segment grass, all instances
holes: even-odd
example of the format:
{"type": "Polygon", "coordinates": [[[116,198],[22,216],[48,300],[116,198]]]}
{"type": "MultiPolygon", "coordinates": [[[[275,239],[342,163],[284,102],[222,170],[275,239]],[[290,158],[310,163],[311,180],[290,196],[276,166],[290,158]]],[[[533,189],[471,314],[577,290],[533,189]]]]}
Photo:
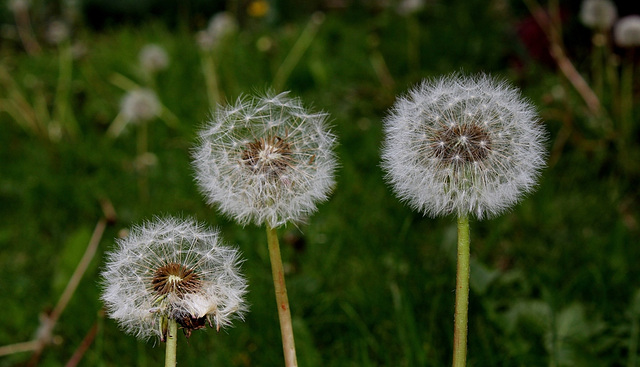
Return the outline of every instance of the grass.
{"type": "MultiPolygon", "coordinates": [[[[622,154],[592,130],[579,98],[556,72],[530,62],[524,72],[511,67],[510,59],[525,57],[509,25],[515,20],[513,13],[485,10],[481,1],[469,2],[440,2],[420,13],[419,69],[413,69],[407,51],[411,47],[404,19],[393,12],[328,12],[315,37],[284,86],[315,108],[330,112],[340,142],[338,182],[334,195],[304,225],[290,227],[280,236],[300,366],[441,366],[450,365],[455,281],[455,218],[425,219],[398,201],[384,182],[379,163],[382,119],[396,96],[423,77],[456,71],[497,73],[514,81],[538,105],[553,147],[568,119],[575,129],[551,166],[544,170],[538,190],[507,214],[492,220],[471,222],[471,270],[469,366],[632,366],[637,359],[638,289],[638,174],[620,163],[622,154]],[[567,92],[564,101],[548,101],[551,88],[560,86],[567,92]]],[[[107,229],[96,255],[56,327],[54,343],[45,349],[39,365],[57,367],[69,359],[93,325],[97,325],[96,337],[85,354],[82,365],[97,366],[134,365],[147,366],[162,364],[164,351],[157,341],[142,342],[122,333],[101,311],[99,276],[104,254],[122,229],[158,214],[192,216],[220,227],[227,242],[238,245],[246,258],[243,269],[249,280],[250,311],[244,321],[217,334],[212,330],[195,332],[189,340],[179,338],[178,360],[181,365],[282,366],[282,353],[264,229],[253,226],[240,227],[205,204],[194,183],[189,154],[198,128],[208,115],[207,96],[193,33],[152,22],[135,27],[123,26],[98,33],[86,30],[77,36],[88,45],[88,55],[74,63],[71,104],[81,132],[77,138],[53,142],[21,128],[6,113],[0,115],[0,346],[31,340],[39,326],[39,315],[54,307],[85,248],[97,221],[103,216],[99,200],[109,199],[119,216],[107,229]],[[149,201],[140,200],[134,163],[136,149],[134,128],[114,141],[104,136],[124,92],[108,81],[115,72],[140,81],[135,68],[138,50],[149,41],[164,45],[172,58],[171,67],[157,76],[159,98],[181,121],[176,129],[156,120],[150,126],[149,151],[157,156],[157,163],[148,170],[149,201]]],[[[308,20],[271,25],[253,23],[224,46],[217,61],[221,88],[228,99],[267,88],[308,20]],[[274,47],[261,53],[255,44],[266,36],[274,47]]],[[[42,55],[30,57],[5,45],[0,60],[32,102],[40,89],[51,104],[57,80],[56,49],[46,48],[42,55]]],[[[0,357],[0,366],[21,365],[30,359],[29,352],[0,357]]],[[[629,144],[637,152],[638,140],[629,144]]]]}

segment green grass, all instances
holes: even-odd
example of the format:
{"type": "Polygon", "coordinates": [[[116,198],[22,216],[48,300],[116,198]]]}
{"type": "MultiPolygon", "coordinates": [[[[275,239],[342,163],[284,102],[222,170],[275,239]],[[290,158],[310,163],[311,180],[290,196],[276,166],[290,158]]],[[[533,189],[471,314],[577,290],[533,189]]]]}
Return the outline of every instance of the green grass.
{"type": "MultiPolygon", "coordinates": [[[[551,148],[565,119],[574,120],[576,135],[585,135],[595,143],[592,149],[570,138],[555,163],[543,172],[539,188],[510,212],[490,221],[471,221],[472,270],[468,356],[469,366],[625,366],[637,351],[638,295],[638,173],[622,169],[621,155],[604,140],[585,131],[588,122],[578,98],[569,88],[566,106],[545,100],[552,86],[565,84],[562,77],[543,67],[531,65],[528,73],[512,70],[509,60],[523,54],[510,27],[514,15],[487,10],[481,2],[439,2],[420,14],[419,69],[412,69],[405,20],[392,12],[329,12],[313,42],[289,77],[286,87],[315,109],[328,111],[340,143],[338,184],[332,197],[304,224],[281,231],[283,259],[290,269],[287,280],[300,366],[447,366],[451,359],[455,273],[455,218],[425,219],[398,201],[384,182],[379,162],[382,120],[397,95],[424,77],[457,71],[484,71],[508,77],[537,105],[550,132],[551,148]],[[386,83],[375,66],[382,56],[393,83],[386,83]]],[[[56,343],[46,348],[39,365],[54,366],[65,364],[95,322],[100,326],[81,366],[161,365],[165,350],[158,341],[142,342],[121,332],[115,323],[101,314],[99,277],[104,252],[111,249],[120,230],[160,214],[193,216],[221,228],[225,240],[238,246],[246,258],[243,269],[249,281],[250,310],[245,320],[217,334],[212,330],[194,332],[190,340],[179,339],[178,362],[186,366],[282,366],[282,349],[264,230],[253,226],[241,227],[206,205],[194,182],[189,154],[198,128],[210,113],[194,34],[152,23],[116,28],[99,33],[84,31],[78,36],[89,46],[86,58],[75,61],[71,103],[82,134],[77,138],[52,142],[21,129],[6,113],[0,117],[0,346],[30,340],[39,326],[39,314],[53,308],[102,214],[99,200],[110,199],[119,217],[107,228],[99,250],[55,329],[56,343]],[[148,172],[149,201],[141,200],[133,162],[136,150],[135,128],[112,141],[104,133],[117,113],[122,91],[108,81],[115,72],[140,82],[135,67],[139,48],[150,41],[165,46],[171,57],[171,67],[157,76],[158,96],[181,121],[177,129],[155,120],[150,127],[149,149],[159,160],[148,172]]],[[[253,24],[228,42],[217,59],[221,87],[227,98],[268,89],[278,68],[307,22],[303,20],[270,26],[253,24]],[[275,47],[265,54],[254,46],[260,37],[269,37],[275,47]]],[[[28,82],[36,77],[51,104],[57,79],[56,50],[48,47],[42,55],[30,57],[5,46],[0,60],[30,99],[38,92],[28,82]]],[[[0,358],[0,366],[20,365],[30,358],[27,352],[0,358]]]]}

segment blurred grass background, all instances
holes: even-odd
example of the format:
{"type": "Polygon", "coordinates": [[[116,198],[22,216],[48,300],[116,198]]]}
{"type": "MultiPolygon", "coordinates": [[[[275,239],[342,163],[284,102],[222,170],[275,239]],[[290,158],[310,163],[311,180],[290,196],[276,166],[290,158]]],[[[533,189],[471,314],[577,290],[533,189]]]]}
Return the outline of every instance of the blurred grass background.
{"type": "MultiPolygon", "coordinates": [[[[99,276],[104,254],[122,230],[160,214],[192,216],[220,228],[227,242],[239,246],[247,260],[243,268],[249,282],[250,312],[244,321],[218,333],[210,329],[179,340],[178,361],[183,366],[282,366],[282,352],[264,229],[251,226],[243,228],[206,206],[194,183],[190,155],[196,132],[210,111],[195,33],[217,12],[226,9],[236,15],[241,27],[213,53],[220,89],[227,100],[271,88],[275,75],[317,11],[322,11],[322,21],[282,87],[318,110],[329,112],[340,142],[338,184],[334,193],[305,224],[280,232],[300,366],[443,366],[450,365],[453,323],[456,230],[454,218],[426,219],[398,201],[384,182],[379,163],[382,120],[397,96],[423,78],[457,71],[494,73],[516,84],[537,107],[549,132],[550,166],[543,172],[538,190],[500,218],[472,223],[472,269],[468,359],[471,366],[637,366],[640,310],[638,202],[640,175],[637,108],[630,131],[617,130],[614,93],[601,95],[605,113],[595,117],[552,62],[545,37],[522,2],[501,0],[428,1],[416,13],[400,14],[396,2],[320,1],[235,1],[227,2],[33,1],[30,6],[33,33],[42,50],[32,54],[25,52],[9,8],[0,10],[3,25],[0,47],[0,106],[21,98],[36,110],[55,111],[59,84],[59,54],[64,47],[47,44],[43,38],[49,20],[62,19],[71,24],[71,43],[81,51],[74,59],[68,102],[79,128],[76,134],[54,125],[42,133],[24,126],[15,116],[0,108],[0,346],[33,340],[45,314],[52,310],[81,258],[106,201],[112,203],[118,217],[107,228],[92,262],[54,329],[54,338],[36,362],[28,351],[0,357],[0,366],[64,366],[94,326],[96,331],[79,365],[91,366],[160,365],[165,351],[158,341],[143,342],[125,334],[101,311],[99,276]],[[155,119],[149,127],[149,151],[158,159],[142,173],[136,160],[136,126],[114,139],[105,134],[117,114],[124,91],[111,82],[117,73],[144,85],[137,61],[140,49],[149,42],[163,46],[171,57],[170,66],[155,77],[155,90],[163,104],[180,120],[176,127],[155,119]],[[148,200],[140,192],[138,179],[143,173],[148,181],[148,200]]],[[[560,11],[568,54],[589,82],[591,32],[576,19],[580,1],[561,2],[560,11]]],[[[613,49],[613,56],[623,61],[624,50],[613,49]]],[[[621,14],[639,10],[619,8],[621,14]]]]}

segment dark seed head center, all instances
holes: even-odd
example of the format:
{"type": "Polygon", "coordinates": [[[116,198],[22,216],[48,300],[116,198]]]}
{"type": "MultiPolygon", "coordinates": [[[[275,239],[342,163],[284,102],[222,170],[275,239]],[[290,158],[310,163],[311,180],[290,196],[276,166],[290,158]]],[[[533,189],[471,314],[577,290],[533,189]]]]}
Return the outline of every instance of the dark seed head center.
{"type": "Polygon", "coordinates": [[[465,164],[483,161],[488,157],[491,151],[491,140],[486,128],[473,124],[465,125],[445,126],[435,132],[432,136],[430,143],[434,156],[439,159],[442,163],[461,164],[465,164]]]}
{"type": "Polygon", "coordinates": [[[259,138],[246,144],[245,148],[242,153],[242,163],[255,172],[271,175],[277,175],[288,168],[291,164],[292,160],[292,150],[290,144],[284,139],[278,136],[271,136],[264,138],[259,138]]]}
{"type": "Polygon", "coordinates": [[[199,275],[194,270],[177,263],[169,263],[156,270],[151,282],[154,291],[160,296],[173,293],[182,298],[185,294],[194,293],[201,287],[201,281],[199,275]]]}

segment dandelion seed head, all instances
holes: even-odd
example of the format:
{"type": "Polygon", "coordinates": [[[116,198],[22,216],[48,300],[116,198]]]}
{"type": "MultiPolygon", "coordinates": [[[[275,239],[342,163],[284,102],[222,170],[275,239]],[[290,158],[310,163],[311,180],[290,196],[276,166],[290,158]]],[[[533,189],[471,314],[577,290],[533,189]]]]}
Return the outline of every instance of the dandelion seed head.
{"type": "Polygon", "coordinates": [[[581,5],[579,16],[582,23],[587,27],[601,31],[609,30],[613,25],[616,20],[618,15],[616,6],[611,0],[584,0],[581,5]]]}
{"type": "Polygon", "coordinates": [[[216,14],[212,17],[208,23],[207,32],[219,39],[223,38],[237,31],[238,25],[236,18],[229,12],[224,11],[216,14]]]}
{"type": "Polygon", "coordinates": [[[222,212],[245,224],[252,222],[259,225],[267,223],[274,228],[290,221],[298,222],[315,210],[317,202],[326,200],[335,182],[333,177],[336,166],[336,161],[333,150],[337,140],[327,127],[327,115],[323,113],[310,113],[303,107],[298,99],[290,98],[286,92],[276,95],[270,94],[260,97],[240,97],[234,105],[218,106],[211,119],[199,133],[199,143],[193,152],[197,183],[210,204],[218,206],[222,212]]]}
{"type": "Polygon", "coordinates": [[[396,11],[401,15],[406,16],[420,12],[424,8],[426,4],[426,0],[400,0],[396,7],[396,11]]]}
{"type": "Polygon", "coordinates": [[[221,242],[219,233],[209,229],[197,222],[169,217],[155,220],[134,228],[126,238],[117,240],[117,248],[108,254],[108,260],[102,273],[104,287],[102,297],[110,317],[116,320],[125,331],[142,339],[158,336],[163,341],[167,330],[162,330],[163,320],[174,319],[181,325],[188,337],[193,330],[205,327],[206,323],[217,328],[229,326],[235,318],[241,318],[246,309],[244,298],[246,291],[246,281],[239,272],[240,259],[237,250],[226,246],[221,242]]]}
{"type": "Polygon", "coordinates": [[[8,7],[11,11],[15,13],[19,13],[24,12],[28,10],[30,6],[30,1],[28,0],[11,0],[9,1],[8,2],[8,7]]]}
{"type": "Polygon", "coordinates": [[[121,112],[127,121],[140,123],[148,121],[159,115],[161,110],[161,105],[155,93],[149,89],[135,89],[126,93],[121,102],[121,112]]]}
{"type": "Polygon", "coordinates": [[[230,12],[223,11],[214,15],[210,20],[206,29],[198,32],[196,36],[197,43],[201,49],[207,51],[215,49],[224,39],[235,33],[238,29],[238,23],[235,17],[230,12]]]}
{"type": "Polygon", "coordinates": [[[155,44],[147,44],[140,49],[139,56],[139,61],[141,66],[144,71],[151,73],[155,73],[159,71],[165,70],[169,65],[169,57],[166,51],[162,46],[155,44]]]}
{"type": "Polygon", "coordinates": [[[413,208],[431,216],[453,214],[474,216],[480,219],[497,215],[516,203],[524,193],[531,191],[544,164],[545,152],[544,145],[545,133],[531,104],[522,98],[517,90],[491,77],[484,75],[469,77],[454,74],[445,77],[425,81],[398,100],[385,120],[385,139],[382,152],[382,166],[388,172],[386,177],[399,197],[410,204],[413,208]]]}
{"type": "Polygon", "coordinates": [[[640,15],[630,15],[625,17],[624,17],[617,21],[614,27],[614,40],[616,44],[620,47],[624,47],[628,48],[640,46],[640,15]]]}
{"type": "Polygon", "coordinates": [[[48,24],[46,32],[45,37],[49,43],[56,45],[60,44],[65,41],[69,39],[70,31],[69,26],[65,22],[58,20],[54,20],[48,24]]]}

